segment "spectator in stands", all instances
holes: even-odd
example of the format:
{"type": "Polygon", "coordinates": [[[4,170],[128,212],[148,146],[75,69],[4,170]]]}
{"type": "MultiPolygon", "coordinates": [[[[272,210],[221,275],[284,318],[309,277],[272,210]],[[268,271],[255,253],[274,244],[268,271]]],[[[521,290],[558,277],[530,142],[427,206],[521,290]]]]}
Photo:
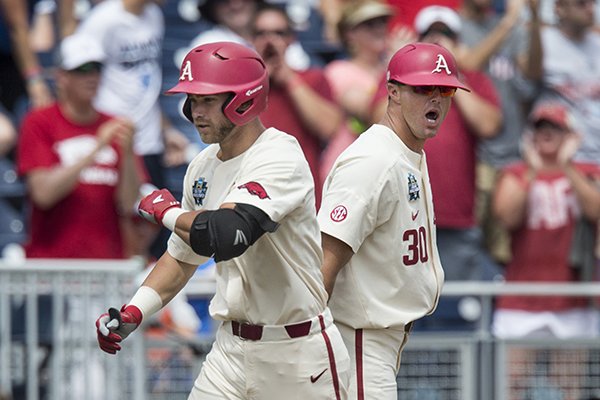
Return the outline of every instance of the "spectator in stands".
{"type": "MultiPolygon", "coordinates": [[[[181,49],[181,59],[190,50],[199,45],[212,42],[223,41],[229,41],[246,45],[251,48],[253,41],[252,22],[251,22],[258,7],[266,3],[262,0],[199,0],[199,8],[201,15],[214,25],[211,29],[202,32],[195,38],[191,42],[189,48],[181,49]]],[[[311,63],[310,57],[304,50],[298,41],[294,40],[289,44],[285,55],[287,63],[297,70],[303,70],[309,68],[311,63]]]]}
{"type": "Polygon", "coordinates": [[[556,25],[542,28],[543,60],[543,86],[539,101],[555,100],[564,104],[581,125],[582,144],[575,155],[576,160],[600,163],[600,98],[598,94],[600,89],[600,33],[594,29],[595,21],[595,0],[556,0],[555,5],[556,25]]]}
{"type": "Polygon", "coordinates": [[[336,133],[327,146],[323,153],[321,173],[322,180],[326,177],[337,156],[361,133],[370,125],[370,107],[371,101],[384,75],[388,60],[388,54],[392,54],[396,49],[390,50],[390,39],[388,35],[388,22],[394,14],[390,7],[378,1],[369,0],[360,2],[346,2],[341,10],[341,15],[337,28],[347,57],[330,62],[324,69],[325,75],[333,91],[334,97],[344,110],[346,117],[346,121],[336,133]]]}
{"type": "MultiPolygon", "coordinates": [[[[531,115],[529,129],[523,139],[523,161],[508,166],[503,170],[494,194],[493,209],[499,220],[511,233],[512,258],[506,269],[506,281],[511,282],[576,282],[593,278],[595,269],[594,259],[590,263],[584,260],[574,261],[586,255],[593,255],[593,239],[582,237],[577,228],[580,218],[595,225],[600,218],[600,166],[594,163],[583,163],[572,160],[580,145],[581,137],[575,130],[574,121],[566,107],[556,103],[545,102],[538,104],[531,115]]],[[[498,298],[492,329],[496,336],[503,339],[553,337],[563,339],[598,336],[599,319],[597,310],[591,308],[587,299],[578,297],[503,296],[498,298]]],[[[573,349],[561,353],[564,361],[575,355],[573,349]]],[[[559,376],[584,373],[584,371],[557,371],[559,376]]],[[[581,398],[573,393],[566,393],[564,398],[575,399],[581,398]]],[[[594,229],[588,229],[583,235],[593,235],[594,229]]],[[[518,374],[515,370],[513,378],[518,379],[518,374]]]]}
{"type": "Polygon", "coordinates": [[[25,116],[21,129],[17,151],[18,171],[25,179],[31,202],[30,236],[26,249],[27,257],[62,258],[124,258],[124,248],[120,227],[120,216],[132,212],[139,193],[139,187],[143,171],[132,150],[134,128],[131,122],[122,118],[113,118],[96,110],[92,103],[98,87],[104,54],[92,37],[75,35],[65,39],[61,45],[60,52],[61,61],[55,78],[58,92],[58,101],[48,107],[31,111],[25,116]]]}
{"type": "MultiPolygon", "coordinates": [[[[479,140],[492,137],[497,134],[502,122],[502,116],[497,93],[490,78],[484,72],[463,70],[461,72],[464,82],[471,88],[471,92],[457,92],[454,97],[454,101],[436,138],[426,142],[424,150],[428,156],[428,166],[436,214],[437,244],[447,280],[460,280],[483,279],[481,233],[477,223],[475,209],[475,197],[476,146],[479,140]]],[[[420,41],[442,45],[455,54],[461,51],[462,45],[459,38],[462,23],[457,13],[448,7],[430,6],[421,10],[415,20],[415,30],[419,35],[420,41]]],[[[380,117],[387,101],[386,91],[381,86],[375,98],[375,115],[380,117]]]]}
{"type": "Polygon", "coordinates": [[[321,191],[321,178],[319,174],[320,166],[321,148],[338,129],[342,121],[342,112],[333,99],[330,87],[322,71],[315,68],[304,71],[297,71],[288,64],[285,57],[286,50],[295,38],[286,11],[274,5],[263,5],[258,9],[252,22],[253,34],[253,45],[266,63],[270,79],[269,103],[265,111],[261,114],[260,119],[265,126],[280,129],[296,137],[308,161],[315,183],[315,194],[317,208],[320,203],[321,191]]]}
{"type": "MultiPolygon", "coordinates": [[[[101,83],[94,103],[98,110],[113,115],[123,116],[134,122],[136,130],[134,138],[134,152],[142,157],[152,183],[158,187],[167,187],[165,159],[182,161],[186,160],[185,151],[189,140],[180,132],[174,128],[161,112],[159,98],[162,88],[162,63],[161,52],[164,33],[164,23],[162,11],[154,0],[117,0],[102,2],[94,6],[77,28],[77,32],[95,37],[101,44],[106,55],[102,72],[101,83]],[[167,151],[179,154],[166,154],[167,151]]],[[[164,252],[169,234],[168,230],[162,230],[152,247],[152,253],[157,257],[164,252]]]]}
{"type": "MultiPolygon", "coordinates": [[[[143,164],[135,155],[133,149],[134,124],[123,118],[115,118],[94,109],[93,102],[100,81],[102,64],[105,56],[96,38],[78,34],[63,39],[60,48],[60,59],[55,78],[58,100],[50,106],[29,111],[24,117],[17,148],[18,171],[26,183],[31,211],[28,229],[29,237],[25,247],[27,258],[79,258],[112,259],[126,257],[122,225],[126,220],[123,216],[134,212],[134,206],[138,196],[140,183],[144,177],[143,164]]],[[[52,339],[51,313],[44,313],[38,323],[46,344],[52,339]]],[[[74,321],[82,316],[76,312],[83,305],[72,303],[69,308],[69,320],[74,321]]],[[[39,299],[41,308],[52,310],[51,297],[43,295],[39,299]]]]}
{"type": "Polygon", "coordinates": [[[36,54],[31,45],[29,39],[30,26],[29,17],[33,12],[33,1],[17,0],[0,0],[0,43],[0,93],[0,100],[5,109],[16,117],[21,110],[17,110],[18,102],[25,97],[29,100],[33,107],[45,107],[53,101],[53,96],[46,82],[43,71],[36,54]]]}
{"type": "MultiPolygon", "coordinates": [[[[434,139],[426,143],[425,150],[428,155],[428,164],[436,213],[437,236],[438,248],[447,280],[476,280],[484,278],[482,251],[482,234],[476,219],[476,174],[477,146],[480,141],[494,138],[498,133],[503,121],[502,111],[498,94],[491,79],[482,71],[461,69],[464,81],[473,90],[469,93],[462,91],[455,95],[453,105],[440,129],[440,134],[434,139]]],[[[420,10],[415,19],[415,29],[421,41],[440,44],[450,50],[454,54],[465,52],[460,37],[462,25],[458,14],[450,8],[439,6],[430,6],[420,10]]]]}
{"type": "Polygon", "coordinates": [[[460,11],[463,25],[461,39],[470,49],[457,59],[463,69],[485,71],[493,80],[500,97],[504,119],[500,131],[496,136],[479,141],[478,146],[478,167],[477,176],[478,198],[478,217],[484,233],[484,241],[487,249],[497,263],[502,264],[508,262],[510,252],[507,232],[501,229],[491,212],[491,196],[497,181],[498,171],[506,165],[519,159],[519,144],[525,121],[542,75],[541,68],[542,51],[540,41],[540,20],[538,14],[538,0],[507,0],[504,15],[495,12],[493,0],[464,0],[460,11]],[[529,19],[525,25],[522,17],[525,11],[529,12],[529,19]]]}

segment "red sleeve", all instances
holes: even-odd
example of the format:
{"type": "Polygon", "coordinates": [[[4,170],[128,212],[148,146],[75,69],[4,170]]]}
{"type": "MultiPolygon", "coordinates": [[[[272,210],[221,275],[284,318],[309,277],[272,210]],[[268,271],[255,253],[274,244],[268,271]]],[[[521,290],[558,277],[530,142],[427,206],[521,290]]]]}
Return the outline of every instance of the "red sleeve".
{"type": "Polygon", "coordinates": [[[492,81],[487,74],[481,71],[462,71],[463,79],[473,92],[480,96],[492,104],[499,108],[501,107],[500,99],[497,91],[492,81]]]}
{"type": "Polygon", "coordinates": [[[303,80],[316,92],[322,97],[330,102],[335,103],[333,96],[332,90],[326,78],[324,73],[320,70],[316,69],[309,69],[301,74],[303,80]]]}
{"type": "Polygon", "coordinates": [[[574,163],[575,168],[577,169],[590,179],[595,180],[600,180],[600,164],[590,163],[585,163],[578,162],[574,163]]]}
{"type": "Polygon", "coordinates": [[[59,162],[58,156],[53,148],[53,139],[47,135],[49,131],[47,124],[48,119],[45,115],[43,108],[42,110],[34,110],[30,112],[25,116],[21,126],[17,150],[17,170],[20,175],[25,175],[33,169],[41,167],[48,167],[54,165],[59,162]]]}
{"type": "Polygon", "coordinates": [[[512,175],[519,179],[523,179],[524,176],[527,171],[528,167],[526,163],[521,161],[519,161],[508,165],[501,170],[501,175],[512,175]]]}

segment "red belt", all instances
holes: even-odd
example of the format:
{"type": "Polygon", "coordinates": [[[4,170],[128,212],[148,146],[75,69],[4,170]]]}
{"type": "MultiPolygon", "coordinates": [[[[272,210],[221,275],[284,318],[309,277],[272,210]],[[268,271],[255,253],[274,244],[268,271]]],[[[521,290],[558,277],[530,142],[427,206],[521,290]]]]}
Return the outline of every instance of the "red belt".
{"type": "MultiPolygon", "coordinates": [[[[238,321],[231,321],[232,334],[244,339],[256,341],[260,340],[262,338],[263,330],[263,326],[237,322],[238,321]]],[[[295,338],[307,336],[310,332],[312,321],[306,321],[297,324],[293,324],[284,326],[287,333],[290,338],[295,338]]]]}

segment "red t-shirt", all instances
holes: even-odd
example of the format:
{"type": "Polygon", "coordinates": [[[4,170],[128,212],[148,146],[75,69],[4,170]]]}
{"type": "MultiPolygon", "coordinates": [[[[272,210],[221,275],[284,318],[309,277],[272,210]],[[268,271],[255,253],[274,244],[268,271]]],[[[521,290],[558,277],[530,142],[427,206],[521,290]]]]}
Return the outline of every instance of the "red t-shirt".
{"type": "MultiPolygon", "coordinates": [[[[79,182],[73,191],[53,207],[47,210],[40,209],[31,201],[31,212],[29,224],[29,239],[26,245],[26,253],[28,257],[39,258],[124,258],[124,253],[116,202],[116,191],[119,180],[119,168],[120,154],[117,146],[106,146],[96,157],[95,163],[84,169],[80,175],[79,182]]],[[[58,103],[49,107],[32,111],[25,116],[22,126],[17,151],[17,163],[19,174],[26,175],[32,170],[60,165],[71,165],[91,152],[96,144],[95,136],[100,125],[111,118],[107,115],[102,113],[94,123],[87,125],[77,125],[67,120],[60,111],[58,103]]]]}
{"type": "MultiPolygon", "coordinates": [[[[506,268],[505,277],[508,282],[528,281],[533,282],[574,282],[578,280],[576,272],[569,264],[569,255],[576,221],[581,212],[576,196],[567,177],[560,171],[538,173],[530,185],[524,225],[511,234],[512,259],[506,268]]],[[[534,296],[503,296],[498,299],[497,307],[534,311],[555,311],[587,306],[586,298],[534,296]]],[[[600,166],[591,164],[574,163],[575,167],[589,177],[600,179],[600,166]]],[[[519,162],[506,167],[502,173],[515,175],[518,179],[523,179],[527,171],[526,163],[519,162]]]]}
{"type": "MultiPolygon", "coordinates": [[[[267,108],[260,116],[262,123],[267,127],[274,127],[295,137],[298,141],[303,151],[312,172],[315,184],[315,195],[317,210],[320,204],[321,194],[321,180],[319,174],[319,170],[322,145],[321,141],[316,134],[303,124],[299,115],[286,89],[287,88],[271,85],[269,93],[269,100],[267,108]]],[[[299,73],[301,79],[305,82],[317,93],[330,102],[335,103],[331,89],[322,71],[318,69],[311,69],[299,73]]]]}
{"type": "MultiPolygon", "coordinates": [[[[477,224],[475,212],[475,190],[476,150],[477,138],[470,131],[456,104],[453,102],[445,119],[442,123],[435,137],[426,141],[424,146],[424,150],[426,154],[437,226],[441,228],[449,228],[460,229],[473,227],[477,224]]],[[[475,71],[462,71],[462,78],[472,91],[495,106],[500,107],[497,93],[493,83],[483,72],[475,71]]]]}

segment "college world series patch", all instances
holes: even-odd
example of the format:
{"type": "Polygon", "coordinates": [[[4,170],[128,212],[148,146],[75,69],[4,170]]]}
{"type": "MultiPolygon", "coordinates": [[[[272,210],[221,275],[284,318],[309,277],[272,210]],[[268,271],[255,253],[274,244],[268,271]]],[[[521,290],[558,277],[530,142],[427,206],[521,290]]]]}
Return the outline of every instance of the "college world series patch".
{"type": "Polygon", "coordinates": [[[192,195],[194,199],[194,201],[197,206],[201,206],[205,197],[206,197],[207,185],[205,178],[198,178],[194,183],[192,187],[192,195]]]}
{"type": "Polygon", "coordinates": [[[420,198],[420,191],[418,183],[415,177],[412,173],[408,173],[408,187],[409,201],[415,201],[420,198]]]}

